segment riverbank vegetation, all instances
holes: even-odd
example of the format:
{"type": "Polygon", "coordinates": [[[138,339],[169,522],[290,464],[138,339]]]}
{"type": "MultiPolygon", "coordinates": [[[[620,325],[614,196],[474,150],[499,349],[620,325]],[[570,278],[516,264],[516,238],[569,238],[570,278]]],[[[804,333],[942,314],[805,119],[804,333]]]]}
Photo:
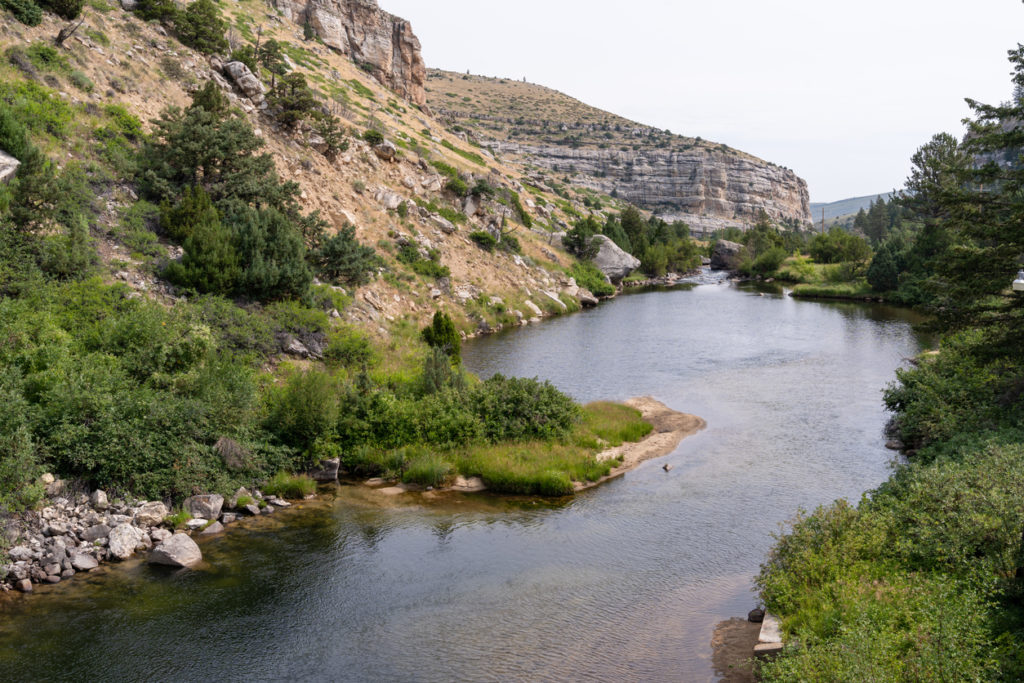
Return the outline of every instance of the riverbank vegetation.
{"type": "Polygon", "coordinates": [[[0,84],[0,147],[21,162],[14,180],[0,187],[0,507],[13,512],[35,505],[43,494],[39,476],[45,471],[117,494],[175,501],[200,492],[230,493],[244,484],[296,495],[309,491],[309,481],[291,475],[338,456],[352,469],[436,485],[457,473],[482,476],[492,490],[553,495],[570,493],[572,480],[588,481],[608,471],[593,455],[623,435],[640,438],[645,425],[631,409],[582,408],[545,381],[497,377],[481,382],[463,372],[458,359],[458,335],[446,314],[424,333],[411,320],[394,320],[389,341],[375,341],[341,319],[354,290],[377,275],[383,263],[373,248],[359,243],[351,227],[330,235],[320,215],[301,210],[297,184],[280,179],[260,137],[215,87],[197,89],[190,107],[166,109],[146,135],[142,123],[120,106],[69,105],[52,90],[2,67],[7,77],[0,84]],[[137,272],[114,278],[99,251],[114,242],[129,246],[123,265],[137,272]],[[58,165],[49,154],[73,148],[75,158],[58,165]],[[180,250],[180,259],[167,259],[167,244],[180,250]],[[146,287],[128,286],[128,278],[144,277],[146,287]]]}
{"type": "Polygon", "coordinates": [[[927,354],[899,374],[884,396],[895,416],[894,428],[909,450],[909,463],[898,467],[890,479],[855,506],[843,501],[800,515],[772,551],[757,581],[767,608],[781,614],[790,646],[761,670],[764,680],[1020,680],[1024,675],[1024,617],[1024,505],[1019,494],[1024,486],[1024,296],[1009,288],[1024,251],[1019,219],[1024,209],[1019,122],[1024,120],[1024,47],[1010,53],[1015,69],[1015,99],[994,107],[972,102],[975,114],[963,143],[948,135],[937,135],[914,156],[914,170],[899,201],[916,226],[878,235],[881,245],[876,256],[887,252],[897,263],[896,276],[886,281],[890,292],[931,309],[945,335],[938,354],[927,354]]]}

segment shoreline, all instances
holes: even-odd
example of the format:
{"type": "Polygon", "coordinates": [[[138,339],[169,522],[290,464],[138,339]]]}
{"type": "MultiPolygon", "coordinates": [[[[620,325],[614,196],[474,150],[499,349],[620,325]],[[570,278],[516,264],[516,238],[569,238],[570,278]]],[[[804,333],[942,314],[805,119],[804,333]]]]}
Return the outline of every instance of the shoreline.
{"type": "Polygon", "coordinates": [[[642,418],[653,426],[652,432],[639,441],[626,443],[599,453],[595,456],[599,461],[622,458],[622,463],[611,470],[609,474],[593,482],[574,482],[575,492],[588,490],[625,474],[647,461],[666,456],[673,452],[684,439],[697,433],[707,426],[707,422],[698,416],[674,410],[650,396],[628,398],[623,404],[640,410],[642,418]]]}

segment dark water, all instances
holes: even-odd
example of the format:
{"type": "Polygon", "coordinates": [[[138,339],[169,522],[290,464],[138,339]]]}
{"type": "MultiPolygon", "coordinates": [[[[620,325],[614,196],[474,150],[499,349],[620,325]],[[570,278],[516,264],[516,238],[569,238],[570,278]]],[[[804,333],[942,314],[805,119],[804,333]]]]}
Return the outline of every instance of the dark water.
{"type": "Polygon", "coordinates": [[[676,467],[667,474],[656,460],[600,488],[561,503],[448,494],[428,500],[415,493],[389,500],[358,486],[341,487],[335,500],[320,501],[204,544],[207,569],[174,575],[134,562],[43,590],[29,601],[18,598],[0,607],[0,680],[350,680],[355,681],[714,680],[709,641],[715,623],[753,608],[752,580],[779,524],[803,508],[862,493],[886,478],[893,455],[884,449],[881,391],[903,359],[920,351],[910,312],[878,306],[803,302],[715,285],[622,297],[598,309],[467,345],[464,360],[476,372],[546,377],[581,400],[649,395],[706,419],[709,426],[666,458],[676,467]]]}

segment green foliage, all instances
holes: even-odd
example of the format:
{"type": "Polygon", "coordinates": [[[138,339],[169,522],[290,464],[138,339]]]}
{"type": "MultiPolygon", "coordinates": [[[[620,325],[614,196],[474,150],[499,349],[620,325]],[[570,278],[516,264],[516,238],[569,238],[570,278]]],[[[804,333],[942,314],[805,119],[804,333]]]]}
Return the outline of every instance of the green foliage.
{"type": "Polygon", "coordinates": [[[295,127],[299,122],[312,117],[317,111],[318,102],[315,95],[308,85],[303,74],[295,72],[279,78],[275,86],[268,95],[269,104],[278,109],[277,118],[284,125],[295,127]]]}
{"type": "Polygon", "coordinates": [[[461,357],[461,339],[450,316],[445,311],[438,311],[434,314],[431,324],[422,330],[421,335],[424,341],[428,346],[439,349],[449,357],[453,364],[459,364],[461,357]]]}
{"type": "Polygon", "coordinates": [[[288,69],[287,64],[284,59],[285,55],[280,43],[274,39],[268,39],[260,45],[257,57],[259,64],[273,74],[280,76],[286,74],[288,69]]]}
{"type": "Polygon", "coordinates": [[[596,296],[601,297],[605,297],[614,295],[616,291],[615,287],[609,283],[602,272],[595,266],[591,263],[583,262],[578,262],[573,264],[569,270],[569,275],[574,278],[579,286],[588,290],[596,296]]]}
{"type": "Polygon", "coordinates": [[[85,0],[45,0],[42,5],[63,19],[70,21],[78,18],[85,4],[85,0]]]}
{"type": "Polygon", "coordinates": [[[470,192],[468,185],[460,178],[457,176],[455,177],[449,178],[445,185],[445,189],[457,197],[466,197],[470,192]]]}
{"type": "Polygon", "coordinates": [[[332,115],[321,115],[314,120],[313,129],[324,140],[324,145],[323,154],[329,159],[334,159],[338,154],[347,150],[349,146],[349,142],[345,135],[338,118],[332,115]]]}
{"type": "Polygon", "coordinates": [[[307,262],[305,245],[302,237],[287,216],[274,208],[268,208],[260,210],[245,206],[236,205],[231,213],[226,215],[226,221],[233,233],[233,243],[241,270],[237,283],[237,289],[240,294],[256,300],[273,300],[285,298],[301,298],[307,294],[313,278],[313,273],[307,262]]]}
{"type": "Polygon", "coordinates": [[[354,328],[346,327],[331,335],[328,347],[325,352],[324,356],[327,363],[334,366],[362,368],[376,364],[377,354],[368,338],[362,333],[354,328]]]}
{"type": "Polygon", "coordinates": [[[444,485],[456,472],[453,464],[445,460],[440,456],[425,451],[409,459],[402,478],[405,483],[409,483],[436,487],[444,485]]]}
{"type": "Polygon", "coordinates": [[[372,129],[368,129],[363,132],[362,137],[363,140],[372,146],[378,145],[384,142],[384,136],[378,131],[372,129]]]}
{"type": "Polygon", "coordinates": [[[147,21],[151,21],[155,20],[165,24],[175,21],[178,14],[178,10],[174,0],[139,0],[134,11],[143,19],[147,21]]]}
{"type": "Polygon", "coordinates": [[[547,381],[541,382],[535,379],[507,378],[498,373],[471,390],[470,401],[475,413],[485,421],[484,435],[493,442],[535,439],[553,439],[565,436],[580,417],[579,406],[547,381]]]}
{"type": "Polygon", "coordinates": [[[185,10],[177,14],[174,19],[175,33],[182,43],[205,54],[225,54],[228,50],[228,44],[225,34],[227,30],[227,25],[218,6],[211,0],[195,0],[186,6],[185,10]]]}
{"type": "Polygon", "coordinates": [[[563,245],[567,251],[583,261],[588,261],[597,256],[601,245],[593,238],[601,227],[594,218],[588,217],[577,222],[573,228],[568,231],[563,239],[563,245]]]}
{"type": "Polygon", "coordinates": [[[775,246],[770,248],[763,252],[755,259],[745,267],[741,266],[740,270],[746,274],[767,275],[775,273],[789,254],[780,246],[775,246]]]}
{"type": "Polygon", "coordinates": [[[869,244],[862,238],[839,228],[833,228],[825,235],[820,234],[811,239],[808,246],[810,254],[816,262],[829,264],[849,262],[864,263],[870,259],[872,253],[869,244]]]}
{"type": "Polygon", "coordinates": [[[497,244],[497,239],[489,232],[480,230],[469,232],[468,237],[482,249],[488,252],[493,252],[497,244]]]}
{"type": "Polygon", "coordinates": [[[457,225],[461,224],[465,224],[468,220],[467,216],[463,213],[446,206],[440,206],[433,202],[427,201],[415,196],[414,201],[417,205],[427,209],[432,212],[440,215],[450,222],[457,225]]]}
{"type": "Polygon", "coordinates": [[[28,26],[37,26],[41,23],[43,13],[39,5],[31,0],[2,0],[2,6],[13,14],[18,21],[28,26]]]}
{"type": "MultiPolygon", "coordinates": [[[[0,82],[0,101],[4,102],[15,120],[31,134],[44,133],[59,138],[64,138],[75,115],[72,109],[56,92],[32,81],[0,82]]],[[[13,151],[8,150],[14,157],[19,155],[13,151]]]]}
{"type": "Polygon", "coordinates": [[[296,372],[289,376],[283,386],[274,388],[267,396],[268,405],[266,427],[285,443],[301,451],[307,450],[318,440],[332,437],[338,417],[338,399],[337,384],[329,373],[315,370],[296,372]]]}
{"type": "MultiPolygon", "coordinates": [[[[233,246],[231,232],[223,226],[215,208],[210,204],[207,211],[190,218],[188,223],[176,223],[175,228],[187,235],[184,240],[184,254],[181,261],[170,263],[165,272],[165,277],[176,284],[202,293],[229,294],[233,292],[241,275],[237,255],[233,246]]],[[[198,188],[195,193],[203,193],[198,188]]]]}
{"type": "Polygon", "coordinates": [[[355,238],[355,227],[346,225],[334,235],[322,241],[320,245],[310,256],[318,275],[327,281],[354,286],[364,285],[371,280],[376,270],[383,263],[373,248],[362,244],[355,238]]]}
{"type": "Polygon", "coordinates": [[[269,495],[275,495],[281,498],[294,500],[301,499],[316,492],[316,482],[307,475],[291,475],[285,472],[279,472],[263,486],[263,492],[269,495]]]}
{"type": "Polygon", "coordinates": [[[223,115],[227,113],[230,107],[230,102],[218,84],[214,80],[210,80],[205,83],[203,87],[193,93],[192,98],[192,106],[206,111],[216,115],[223,115]]]}
{"type": "Polygon", "coordinates": [[[457,147],[447,140],[442,140],[441,144],[444,147],[464,158],[478,165],[486,167],[486,163],[482,157],[478,154],[461,149],[457,147]]]}
{"type": "Polygon", "coordinates": [[[401,248],[397,255],[398,261],[410,267],[415,273],[435,279],[450,276],[450,269],[440,263],[440,253],[436,250],[431,250],[429,258],[422,258],[416,245],[410,244],[401,248]]]}
{"type": "MultiPolygon", "coordinates": [[[[66,58],[55,48],[48,44],[40,42],[34,42],[25,49],[25,54],[33,66],[43,71],[62,73],[66,73],[70,71],[70,66],[66,58]]],[[[8,52],[9,56],[11,51],[19,48],[9,48],[8,52]]]]}
{"type": "Polygon", "coordinates": [[[886,243],[876,253],[867,271],[866,276],[868,282],[876,291],[885,292],[897,289],[899,285],[899,273],[898,258],[890,244],[886,243]]]}
{"type": "Polygon", "coordinates": [[[253,74],[258,74],[258,62],[255,48],[251,45],[245,44],[233,50],[230,55],[230,61],[237,61],[246,65],[253,74]]]}
{"type": "Polygon", "coordinates": [[[24,397],[24,379],[16,368],[5,368],[0,375],[0,510],[17,512],[32,506],[42,497],[43,488],[37,481],[43,471],[36,454],[36,444],[34,440],[28,415],[29,404],[24,397]]]}

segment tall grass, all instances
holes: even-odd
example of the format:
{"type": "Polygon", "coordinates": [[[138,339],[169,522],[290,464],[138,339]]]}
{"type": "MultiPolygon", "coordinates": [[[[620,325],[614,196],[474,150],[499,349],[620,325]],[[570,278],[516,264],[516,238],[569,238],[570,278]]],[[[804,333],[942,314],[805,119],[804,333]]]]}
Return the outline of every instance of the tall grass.
{"type": "Polygon", "coordinates": [[[263,488],[265,493],[287,499],[300,499],[316,491],[316,482],[307,475],[293,475],[283,472],[278,472],[263,488]]]}

